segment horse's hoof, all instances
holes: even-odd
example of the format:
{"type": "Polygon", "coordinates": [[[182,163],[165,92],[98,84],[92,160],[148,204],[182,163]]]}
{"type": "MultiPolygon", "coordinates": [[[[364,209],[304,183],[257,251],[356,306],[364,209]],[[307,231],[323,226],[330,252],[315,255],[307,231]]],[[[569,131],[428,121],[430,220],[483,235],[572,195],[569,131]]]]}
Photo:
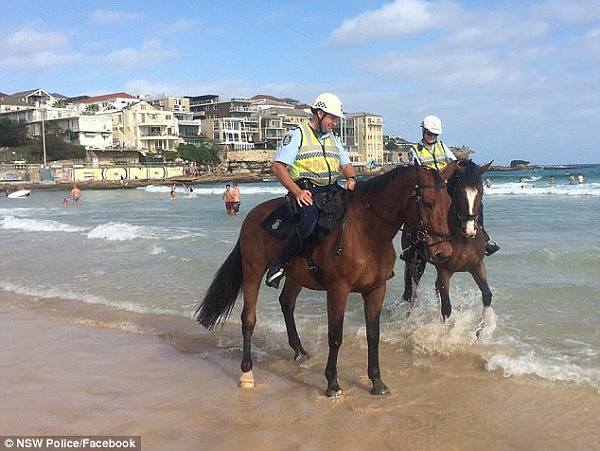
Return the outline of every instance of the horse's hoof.
{"type": "Polygon", "coordinates": [[[325,393],[327,397],[337,397],[341,395],[342,391],[340,387],[337,383],[329,385],[325,393]]]}
{"type": "Polygon", "coordinates": [[[308,360],[310,357],[308,353],[303,349],[297,349],[299,350],[295,350],[294,360],[296,361],[301,360],[308,360]]]}
{"type": "Polygon", "coordinates": [[[238,383],[238,386],[242,388],[254,388],[255,386],[255,382],[254,378],[253,373],[254,372],[250,371],[242,374],[238,383]]]}
{"type": "Polygon", "coordinates": [[[481,339],[482,335],[484,330],[487,325],[485,322],[481,322],[475,331],[475,335],[477,340],[481,339]]]}
{"type": "Polygon", "coordinates": [[[380,381],[381,382],[374,383],[372,388],[370,392],[373,395],[385,395],[390,393],[389,389],[388,388],[384,383],[380,381]]]}
{"type": "Polygon", "coordinates": [[[327,397],[337,397],[341,396],[342,392],[341,389],[339,390],[326,390],[325,394],[326,394],[327,397]]]}

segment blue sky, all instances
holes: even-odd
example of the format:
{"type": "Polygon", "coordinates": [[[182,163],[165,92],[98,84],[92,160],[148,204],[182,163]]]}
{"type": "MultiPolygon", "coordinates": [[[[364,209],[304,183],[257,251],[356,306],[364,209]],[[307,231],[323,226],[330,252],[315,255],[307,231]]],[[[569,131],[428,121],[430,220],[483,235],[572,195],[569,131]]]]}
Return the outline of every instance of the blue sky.
{"type": "Polygon", "coordinates": [[[535,1],[408,0],[388,1],[343,0],[290,2],[262,0],[230,1],[137,1],[24,0],[4,3],[0,20],[0,92],[9,93],[38,88],[68,96],[95,95],[124,91],[134,95],[190,95],[219,94],[225,99],[266,94],[292,98],[309,103],[319,92],[332,91],[342,99],[346,111],[366,111],[384,116],[384,133],[418,140],[420,119],[431,113],[440,116],[444,125],[443,140],[450,145],[467,145],[474,150],[473,159],[479,163],[494,159],[496,164],[508,164],[511,159],[526,159],[539,164],[600,163],[600,3],[596,0],[565,1],[561,0],[535,1]]]}

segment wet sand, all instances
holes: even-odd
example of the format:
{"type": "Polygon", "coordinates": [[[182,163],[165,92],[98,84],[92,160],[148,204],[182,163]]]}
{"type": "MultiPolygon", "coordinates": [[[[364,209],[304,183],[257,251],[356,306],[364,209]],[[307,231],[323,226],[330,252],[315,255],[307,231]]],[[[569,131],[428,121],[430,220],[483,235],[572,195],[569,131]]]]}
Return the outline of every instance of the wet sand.
{"type": "Polygon", "coordinates": [[[291,360],[291,350],[284,348],[255,362],[257,385],[253,390],[236,388],[239,371],[239,350],[232,350],[229,355],[206,348],[203,352],[182,352],[183,344],[174,346],[163,338],[101,327],[69,324],[44,315],[13,308],[4,302],[0,306],[0,324],[2,380],[0,387],[0,435],[141,435],[143,450],[253,450],[404,449],[495,450],[600,449],[600,395],[590,388],[549,386],[492,375],[482,369],[482,362],[467,357],[421,358],[384,345],[381,358],[384,380],[393,392],[385,397],[372,397],[366,373],[366,350],[362,341],[349,338],[342,348],[339,361],[340,383],[345,392],[338,398],[325,398],[324,370],[326,351],[319,349],[308,365],[291,360]]]}

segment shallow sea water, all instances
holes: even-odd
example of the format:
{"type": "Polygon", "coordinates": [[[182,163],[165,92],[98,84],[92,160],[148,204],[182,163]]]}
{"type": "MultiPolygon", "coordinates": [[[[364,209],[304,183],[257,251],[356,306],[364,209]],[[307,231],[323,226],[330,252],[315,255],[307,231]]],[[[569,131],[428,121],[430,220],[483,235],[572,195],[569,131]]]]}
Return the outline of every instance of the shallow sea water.
{"type": "MultiPolygon", "coordinates": [[[[433,285],[435,271],[429,267],[419,290],[419,305],[407,316],[407,306],[399,302],[403,288],[401,260],[395,267],[397,276],[389,281],[382,319],[381,365],[384,379],[393,392],[384,405],[369,398],[366,374],[366,345],[361,298],[351,294],[346,315],[344,341],[340,355],[340,382],[345,390],[346,401],[321,401],[327,350],[326,309],[323,292],[302,291],[296,313],[300,336],[312,359],[302,362],[293,362],[275,289],[261,288],[254,350],[256,379],[284,379],[285,385],[300,386],[307,416],[323,408],[340,410],[340,405],[352,404],[345,413],[385,412],[374,420],[382,435],[403,409],[421,399],[417,425],[431,417],[439,406],[430,403],[439,396],[458,403],[462,390],[486,406],[483,410],[503,417],[502,424],[514,423],[509,416],[517,414],[513,402],[528,411],[543,407],[549,390],[568,416],[583,399],[589,399],[588,407],[595,411],[600,383],[600,333],[597,325],[600,300],[600,175],[597,167],[589,167],[584,185],[570,185],[563,174],[555,173],[556,184],[547,184],[548,171],[489,173],[492,184],[484,197],[486,228],[502,250],[486,260],[494,311],[491,325],[479,342],[473,337],[481,312],[481,295],[468,274],[456,274],[452,280],[453,315],[450,328],[441,327],[437,297],[433,285]],[[566,390],[574,403],[562,400],[566,390]],[[419,393],[418,384],[424,384],[427,393],[419,393]]],[[[169,186],[154,186],[132,190],[84,191],[80,205],[62,206],[64,192],[41,190],[24,199],[0,199],[1,254],[0,267],[0,303],[6,307],[24,310],[64,323],[77,323],[162,337],[186,355],[224,359],[233,377],[239,367],[241,344],[239,300],[227,326],[209,333],[190,320],[213,276],[234,245],[245,214],[257,203],[285,194],[276,182],[241,183],[242,203],[240,216],[227,216],[221,201],[221,185],[197,185],[194,197],[186,197],[181,189],[175,201],[169,198],[169,186]]],[[[554,436],[550,419],[539,428],[554,436]]],[[[273,425],[281,421],[276,411],[267,417],[273,425]]]]}

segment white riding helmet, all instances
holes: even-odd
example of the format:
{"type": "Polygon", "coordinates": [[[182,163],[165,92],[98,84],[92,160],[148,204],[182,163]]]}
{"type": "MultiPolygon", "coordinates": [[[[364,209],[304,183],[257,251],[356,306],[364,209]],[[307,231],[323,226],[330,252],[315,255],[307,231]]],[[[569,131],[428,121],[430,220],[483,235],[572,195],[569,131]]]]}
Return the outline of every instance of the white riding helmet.
{"type": "Polygon", "coordinates": [[[421,127],[436,135],[442,135],[442,124],[440,119],[437,116],[429,115],[422,120],[421,127]]]}
{"type": "Polygon", "coordinates": [[[342,104],[341,100],[335,95],[331,93],[322,93],[315,98],[311,106],[313,110],[320,109],[327,113],[337,117],[342,118],[343,117],[342,104]]]}

